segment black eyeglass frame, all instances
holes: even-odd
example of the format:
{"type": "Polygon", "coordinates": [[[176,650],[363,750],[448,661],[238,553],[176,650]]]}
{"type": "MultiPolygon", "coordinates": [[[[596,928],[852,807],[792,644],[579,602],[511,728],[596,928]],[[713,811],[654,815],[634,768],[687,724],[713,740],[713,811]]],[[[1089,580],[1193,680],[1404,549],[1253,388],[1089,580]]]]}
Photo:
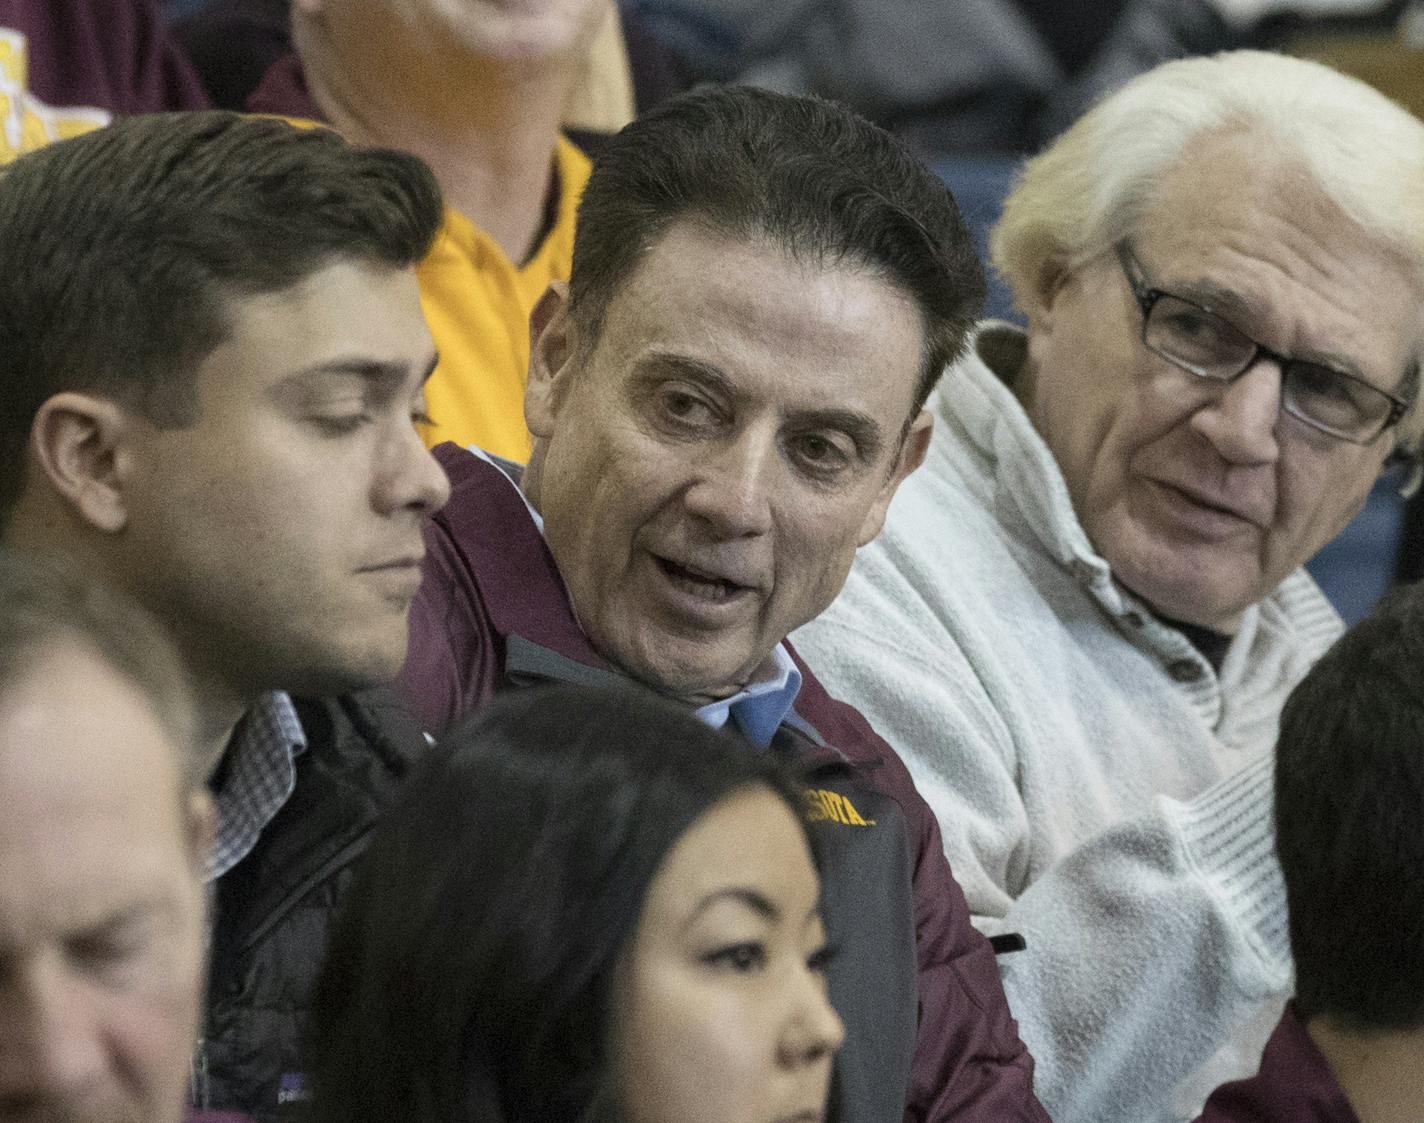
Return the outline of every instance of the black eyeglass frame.
{"type": "MultiPolygon", "coordinates": [[[[1168,362],[1202,380],[1228,385],[1246,373],[1264,357],[1273,361],[1280,367],[1282,378],[1282,408],[1303,423],[1332,438],[1358,445],[1370,445],[1401,419],[1413,404],[1354,375],[1314,361],[1297,359],[1281,354],[1252,339],[1212,309],[1198,302],[1150,285],[1141,264],[1133,254],[1128,239],[1116,243],[1114,249],[1132,294],[1142,313],[1141,339],[1144,347],[1168,362]],[[1253,349],[1239,370],[1224,378],[1202,371],[1158,350],[1147,341],[1148,325],[1152,309],[1163,297],[1175,300],[1224,323],[1250,344],[1253,349]],[[1367,437],[1356,437],[1333,430],[1291,408],[1284,391],[1289,368],[1302,364],[1323,370],[1381,395],[1391,403],[1390,411],[1375,432],[1367,437]]],[[[1417,363],[1412,375],[1417,382],[1419,372],[1417,363]]],[[[1401,454],[1412,460],[1416,453],[1401,454]]]]}

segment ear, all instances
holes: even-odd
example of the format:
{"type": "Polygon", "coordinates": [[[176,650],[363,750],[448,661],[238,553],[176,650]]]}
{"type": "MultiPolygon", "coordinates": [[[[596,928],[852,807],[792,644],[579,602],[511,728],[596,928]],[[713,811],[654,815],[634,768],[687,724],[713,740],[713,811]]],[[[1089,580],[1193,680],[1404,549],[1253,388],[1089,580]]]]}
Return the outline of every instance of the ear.
{"type": "Polygon", "coordinates": [[[889,476],[882,486],[864,520],[857,541],[857,547],[866,545],[880,533],[891,501],[902,482],[923,463],[927,453],[933,429],[933,417],[927,410],[922,408],[912,423],[901,445],[897,460],[889,476]]]}
{"type": "Polygon", "coordinates": [[[575,330],[569,311],[567,282],[555,281],[549,286],[533,309],[530,319],[530,361],[525,400],[525,419],[531,435],[537,440],[551,436],[564,398],[573,376],[572,358],[576,349],[575,330]]]}
{"type": "Polygon", "coordinates": [[[1065,263],[1059,256],[1051,256],[1041,263],[1034,277],[1030,293],[1026,294],[1028,307],[1024,309],[1032,329],[1041,330],[1051,324],[1052,311],[1057,298],[1071,274],[1065,263]]]}
{"type": "Polygon", "coordinates": [[[209,858],[216,839],[218,818],[215,804],[210,794],[201,788],[188,794],[184,814],[185,840],[190,861],[195,869],[206,879],[209,858]]]}
{"type": "Polygon", "coordinates": [[[132,465],[127,440],[134,419],[121,405],[110,400],[68,390],[48,398],[37,411],[31,430],[30,445],[32,457],[55,491],[91,526],[106,533],[116,533],[124,528],[129,518],[126,486],[132,465]]]}

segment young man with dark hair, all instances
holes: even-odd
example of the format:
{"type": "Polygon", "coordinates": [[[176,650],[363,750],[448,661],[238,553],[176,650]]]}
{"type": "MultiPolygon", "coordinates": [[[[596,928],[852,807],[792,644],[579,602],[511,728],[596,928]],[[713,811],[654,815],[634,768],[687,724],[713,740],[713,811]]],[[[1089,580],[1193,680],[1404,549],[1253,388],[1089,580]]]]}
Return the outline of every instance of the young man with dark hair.
{"type": "Polygon", "coordinates": [[[423,522],[447,497],[448,483],[416,433],[424,381],[436,360],[413,272],[440,224],[441,196],[427,167],[410,155],[351,147],[334,134],[221,112],[133,118],[19,158],[0,180],[0,499],[7,545],[58,552],[131,594],[170,627],[197,693],[200,747],[220,815],[208,875],[217,879],[207,1043],[196,1070],[211,1103],[273,1120],[280,1098],[298,1098],[307,992],[320,960],[327,923],[380,809],[424,739],[399,708],[361,690],[394,679],[406,655],[408,609],[420,580],[423,522]]]}
{"type": "Polygon", "coordinates": [[[1424,1114],[1424,892],[1419,885],[1424,856],[1424,702],[1419,689],[1420,668],[1424,666],[1424,585],[1399,589],[1333,646],[1296,688],[1284,708],[1276,756],[1276,839],[1289,907],[1290,941],[1296,969],[1296,996],[1266,1049],[1258,1076],[1221,1088],[1209,1100],[1200,1123],[1416,1123],[1424,1114]]]}
{"type": "Polygon", "coordinates": [[[435,728],[507,687],[540,680],[639,682],[765,750],[786,754],[807,770],[825,853],[824,908],[837,955],[829,968],[829,993],[848,1030],[836,1069],[844,1120],[1043,1120],[1032,1090],[1032,1065],[1006,1007],[991,944],[972,929],[963,897],[944,862],[938,828],[898,759],[856,711],[831,699],[784,639],[835,597],[857,548],[876,536],[895,490],[922,458],[931,425],[920,405],[946,362],[957,352],[982,297],[982,273],[951,195],[889,135],[834,105],[749,89],[705,90],[665,104],[627,127],[602,150],[581,205],[569,286],[553,285],[535,309],[526,411],[535,445],[527,471],[445,444],[436,453],[452,476],[452,501],[432,526],[425,584],[412,613],[412,653],[403,679],[420,713],[435,728]]]}
{"type": "Polygon", "coordinates": [[[80,579],[52,559],[31,559],[0,551],[0,1123],[61,1119],[77,1123],[176,1123],[183,1111],[192,1044],[199,1025],[204,957],[204,870],[215,817],[196,750],[193,702],[182,666],[166,635],[130,601],[80,579]]]}

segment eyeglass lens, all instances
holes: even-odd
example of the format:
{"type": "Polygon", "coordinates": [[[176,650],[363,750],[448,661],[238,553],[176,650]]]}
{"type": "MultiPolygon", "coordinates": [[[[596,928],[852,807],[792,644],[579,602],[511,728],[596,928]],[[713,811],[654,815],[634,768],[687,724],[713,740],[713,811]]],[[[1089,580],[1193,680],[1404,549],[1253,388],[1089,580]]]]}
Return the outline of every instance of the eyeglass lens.
{"type": "MultiPolygon", "coordinates": [[[[1143,340],[1150,349],[1202,378],[1229,382],[1250,367],[1262,351],[1255,342],[1223,319],[1178,297],[1160,294],[1146,317],[1143,340]]],[[[1283,404],[1291,413],[1328,432],[1356,440],[1372,440],[1390,419],[1393,402],[1384,392],[1344,373],[1316,363],[1290,359],[1282,371],[1283,404]]]]}

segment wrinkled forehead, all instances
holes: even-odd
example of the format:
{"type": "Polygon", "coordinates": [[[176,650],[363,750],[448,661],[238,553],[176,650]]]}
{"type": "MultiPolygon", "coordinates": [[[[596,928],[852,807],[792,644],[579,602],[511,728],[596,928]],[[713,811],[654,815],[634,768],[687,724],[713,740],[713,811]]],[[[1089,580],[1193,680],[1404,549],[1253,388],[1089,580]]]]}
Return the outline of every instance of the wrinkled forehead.
{"type": "Polygon", "coordinates": [[[730,235],[683,222],[668,229],[613,294],[596,347],[603,352],[615,351],[622,364],[652,352],[683,353],[731,373],[760,368],[768,373],[766,389],[795,397],[797,389],[820,396],[819,404],[848,404],[867,398],[895,399],[894,421],[898,428],[918,381],[926,345],[923,313],[914,298],[882,273],[850,260],[796,254],[774,241],[730,235]],[[820,377],[799,368],[813,365],[820,377]]]}
{"type": "Polygon", "coordinates": [[[1351,219],[1300,163],[1279,147],[1245,132],[1197,137],[1164,176],[1131,241],[1154,286],[1203,300],[1249,334],[1279,351],[1333,356],[1383,388],[1397,393],[1424,351],[1424,274],[1414,257],[1351,219]]]}

